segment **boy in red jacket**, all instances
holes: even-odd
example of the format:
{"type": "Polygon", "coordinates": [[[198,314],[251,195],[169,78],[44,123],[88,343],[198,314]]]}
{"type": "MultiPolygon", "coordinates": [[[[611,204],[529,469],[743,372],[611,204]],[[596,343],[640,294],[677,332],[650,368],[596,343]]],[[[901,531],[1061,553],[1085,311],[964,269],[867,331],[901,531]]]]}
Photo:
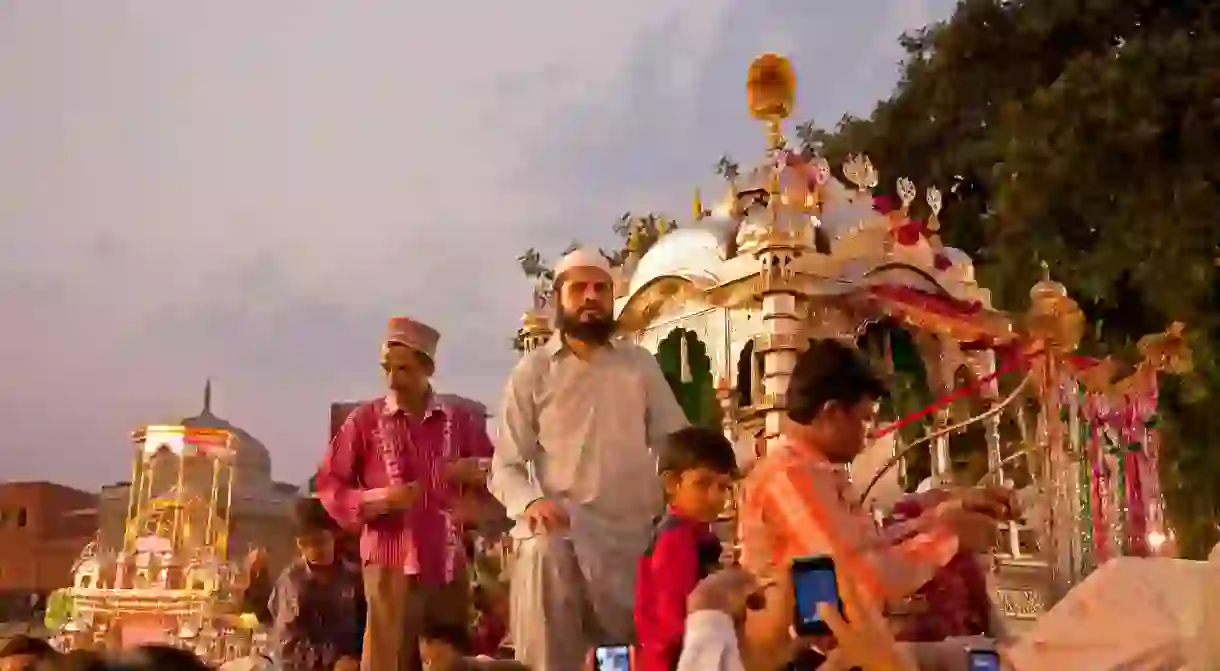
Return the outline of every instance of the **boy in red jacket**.
{"type": "Polygon", "coordinates": [[[660,459],[659,468],[668,503],[668,511],[656,526],[650,546],[638,563],[634,620],[638,639],[640,671],[671,671],[676,668],[682,647],[687,597],[701,579],[718,569],[722,547],[711,527],[724,509],[737,473],[736,457],[731,444],[720,431],[701,427],[688,427],[672,434],[660,459]]]}

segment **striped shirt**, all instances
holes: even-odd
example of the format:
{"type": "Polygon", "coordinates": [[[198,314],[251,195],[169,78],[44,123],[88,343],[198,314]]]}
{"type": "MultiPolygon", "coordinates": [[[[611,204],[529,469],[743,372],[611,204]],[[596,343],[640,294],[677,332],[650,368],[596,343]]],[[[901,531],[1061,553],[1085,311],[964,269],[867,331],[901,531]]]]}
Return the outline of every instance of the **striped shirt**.
{"type": "Polygon", "coordinates": [[[485,421],[470,410],[434,397],[422,417],[411,417],[389,397],[367,402],[352,412],[334,437],[316,479],[318,497],[335,520],[346,527],[361,530],[360,551],[364,563],[399,568],[431,584],[449,584],[464,567],[466,559],[460,525],[451,513],[462,492],[444,477],[445,465],[458,458],[490,458],[494,450],[485,430],[485,421]],[[387,487],[417,482],[420,487],[420,497],[411,510],[370,518],[363,513],[366,503],[384,494],[387,487]]]}
{"type": "Polygon", "coordinates": [[[866,598],[879,605],[903,600],[924,585],[958,551],[957,537],[928,515],[881,532],[870,514],[856,505],[847,471],[830,462],[814,448],[787,437],[758,462],[747,477],[741,511],[742,565],[757,575],[769,575],[788,564],[792,558],[828,554],[850,576],[866,598]]]}

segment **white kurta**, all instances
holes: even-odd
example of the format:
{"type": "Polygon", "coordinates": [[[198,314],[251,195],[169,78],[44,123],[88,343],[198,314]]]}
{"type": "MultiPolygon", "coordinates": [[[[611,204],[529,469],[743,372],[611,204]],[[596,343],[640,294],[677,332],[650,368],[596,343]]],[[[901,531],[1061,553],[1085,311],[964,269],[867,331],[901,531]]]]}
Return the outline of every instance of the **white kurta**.
{"type": "Polygon", "coordinates": [[[541,538],[519,523],[513,532],[516,553],[511,590],[511,637],[518,659],[537,671],[565,671],[581,667],[589,647],[601,643],[622,643],[631,641],[636,560],[646,548],[653,518],[663,510],[663,497],[656,471],[656,452],[667,435],[688,423],[654,357],[644,349],[621,341],[599,351],[587,362],[572,355],[558,338],[523,358],[512,372],[506,388],[490,482],[491,492],[504,504],[509,516],[519,521],[527,505],[544,496],[567,508],[573,525],[564,537],[541,538]]]}

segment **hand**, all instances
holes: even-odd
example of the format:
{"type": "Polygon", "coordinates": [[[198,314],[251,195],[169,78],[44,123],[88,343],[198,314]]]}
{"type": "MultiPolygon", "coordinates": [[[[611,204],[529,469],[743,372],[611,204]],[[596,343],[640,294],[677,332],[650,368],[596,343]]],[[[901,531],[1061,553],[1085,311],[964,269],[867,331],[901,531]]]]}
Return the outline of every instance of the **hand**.
{"type": "Polygon", "coordinates": [[[975,553],[987,553],[993,550],[997,541],[999,532],[997,518],[967,507],[962,498],[953,498],[938,505],[935,512],[938,520],[957,536],[961,551],[975,553]]]}
{"type": "Polygon", "coordinates": [[[727,614],[736,621],[741,621],[745,616],[747,610],[757,610],[762,607],[758,600],[765,585],[751,574],[738,567],[730,567],[716,572],[699,582],[688,597],[687,604],[688,613],[704,610],[715,610],[727,614]]]}
{"type": "Polygon", "coordinates": [[[420,486],[415,482],[392,486],[387,489],[385,500],[388,510],[393,511],[399,511],[406,510],[414,506],[420,496],[420,486]]]}
{"type": "Polygon", "coordinates": [[[541,533],[545,532],[552,533],[566,530],[571,522],[567,513],[560,505],[549,499],[541,498],[529,504],[524,511],[523,517],[527,522],[532,533],[541,533]]]}
{"type": "Polygon", "coordinates": [[[892,635],[884,618],[878,611],[870,607],[862,600],[845,574],[839,573],[839,592],[845,608],[846,621],[832,604],[819,604],[819,613],[834,635],[837,646],[827,655],[827,667],[834,669],[848,669],[857,667],[863,671],[915,671],[915,664],[904,652],[892,635]]]}
{"type": "Polygon", "coordinates": [[[337,661],[333,668],[333,671],[359,671],[360,665],[360,660],[349,656],[344,656],[337,661]]]}
{"type": "Polygon", "coordinates": [[[461,458],[448,462],[445,466],[445,478],[453,484],[462,485],[473,485],[477,486],[484,485],[487,479],[487,470],[484,465],[485,460],[474,458],[461,458]]]}
{"type": "Polygon", "coordinates": [[[1011,521],[1021,518],[1020,507],[1014,491],[1008,487],[991,485],[993,486],[964,488],[954,492],[952,497],[960,500],[966,509],[991,516],[998,521],[1011,521]]]}

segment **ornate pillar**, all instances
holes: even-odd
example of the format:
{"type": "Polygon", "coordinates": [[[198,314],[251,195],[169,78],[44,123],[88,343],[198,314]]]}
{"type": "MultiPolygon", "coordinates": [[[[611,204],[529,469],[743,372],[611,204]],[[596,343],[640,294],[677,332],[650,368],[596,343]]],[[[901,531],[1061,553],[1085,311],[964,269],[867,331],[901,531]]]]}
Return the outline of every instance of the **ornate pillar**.
{"type": "MultiPolygon", "coordinates": [[[[782,422],[787,406],[787,389],[793,368],[806,339],[802,336],[801,304],[805,299],[793,264],[803,251],[797,237],[773,226],[756,250],[754,255],[760,260],[759,294],[762,301],[761,319],[764,325],[764,332],[757,341],[756,350],[763,356],[763,395],[760,405],[765,412],[764,437],[768,451],[775,445],[780,435],[782,422]]],[[[773,187],[772,206],[773,223],[779,200],[778,188],[773,187]]]]}

